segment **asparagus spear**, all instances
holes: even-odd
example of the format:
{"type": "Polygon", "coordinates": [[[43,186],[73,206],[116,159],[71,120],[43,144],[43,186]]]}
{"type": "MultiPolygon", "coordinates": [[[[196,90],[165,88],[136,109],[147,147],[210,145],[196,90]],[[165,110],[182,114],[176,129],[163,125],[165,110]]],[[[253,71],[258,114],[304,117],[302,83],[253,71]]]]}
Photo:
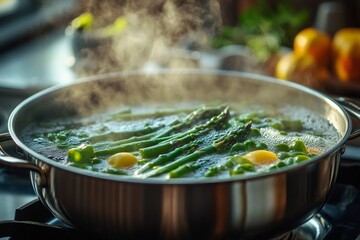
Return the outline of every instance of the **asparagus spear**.
{"type": "MultiPolygon", "coordinates": [[[[206,123],[193,128],[189,131],[182,133],[175,134],[170,138],[161,134],[157,136],[150,139],[123,144],[105,149],[95,151],[95,155],[109,155],[124,151],[134,151],[151,146],[155,145],[166,140],[170,143],[167,147],[169,150],[172,146],[170,141],[174,141],[178,139],[180,143],[181,141],[186,142],[186,139],[180,140],[180,138],[204,128],[223,121],[228,118],[229,114],[227,106],[219,115],[206,123]]],[[[203,116],[210,113],[206,110],[201,111],[203,116]]],[[[212,112],[217,112],[213,109],[207,109],[212,112]]],[[[177,146],[175,141],[174,146],[177,146]]]]}
{"type": "MultiPolygon", "coordinates": [[[[172,135],[169,139],[169,135],[172,131],[177,130],[192,123],[196,120],[203,119],[201,118],[207,117],[219,112],[219,111],[224,109],[224,107],[220,107],[212,108],[203,107],[189,114],[185,121],[183,123],[177,124],[154,136],[152,138],[133,142],[131,141],[120,145],[94,151],[94,154],[98,156],[111,155],[116,153],[125,151],[129,152],[139,150],[139,149],[155,145],[161,142],[166,141],[174,140],[178,138],[183,137],[187,134],[189,134],[192,132],[179,133],[172,135]]],[[[198,130],[197,128],[192,130],[193,132],[198,130]]],[[[226,106],[224,111],[228,111],[226,106]]],[[[88,145],[91,146],[93,145],[88,145]]]]}
{"type": "Polygon", "coordinates": [[[199,164],[189,163],[188,164],[182,165],[179,167],[171,171],[170,170],[169,177],[172,178],[178,178],[192,171],[194,171],[200,167],[200,165],[199,164]]]}
{"type": "Polygon", "coordinates": [[[169,151],[179,146],[189,142],[195,139],[199,136],[207,132],[213,128],[217,127],[228,120],[229,116],[229,109],[227,106],[220,114],[211,118],[210,120],[203,124],[196,126],[180,135],[180,137],[172,138],[168,141],[166,141],[157,145],[152,146],[145,148],[139,149],[140,154],[144,158],[150,158],[169,151]]]}
{"type": "Polygon", "coordinates": [[[147,178],[157,176],[162,174],[167,173],[185,164],[196,161],[198,159],[202,156],[213,153],[226,151],[230,149],[232,145],[239,141],[245,140],[248,136],[250,132],[251,128],[251,121],[231,131],[227,134],[216,140],[210,145],[200,149],[190,154],[172,162],[168,164],[146,173],[140,177],[147,178]]]}
{"type": "Polygon", "coordinates": [[[168,116],[181,113],[187,113],[195,111],[194,108],[189,108],[187,109],[174,109],[164,110],[146,113],[136,113],[138,114],[128,113],[115,115],[110,117],[110,120],[134,120],[148,118],[157,118],[161,117],[168,116]]]}
{"type": "MultiPolygon", "coordinates": [[[[149,133],[151,134],[147,134],[140,136],[134,136],[129,138],[116,141],[111,142],[107,142],[95,143],[94,146],[96,149],[107,147],[118,146],[124,144],[132,143],[144,140],[147,140],[152,139],[150,138],[154,136],[154,133],[149,133]]],[[[164,140],[169,139],[174,136],[163,137],[164,140]]]]}
{"type": "Polygon", "coordinates": [[[125,131],[113,132],[102,134],[92,136],[85,139],[86,140],[93,142],[106,141],[104,140],[115,139],[127,139],[135,136],[139,136],[147,134],[152,133],[164,127],[164,125],[158,125],[160,126],[153,127],[147,126],[147,127],[136,130],[130,131],[125,131]]]}
{"type": "Polygon", "coordinates": [[[109,133],[95,136],[88,138],[88,140],[97,142],[99,141],[117,137],[122,139],[111,143],[99,143],[94,146],[97,147],[102,147],[110,145],[111,146],[116,146],[132,142],[136,142],[142,140],[153,139],[171,135],[170,133],[185,127],[195,122],[195,120],[199,120],[208,116],[211,116],[224,107],[211,108],[207,107],[203,107],[191,113],[185,118],[184,122],[174,124],[174,123],[170,124],[171,127],[161,131],[156,131],[163,127],[164,129],[164,125],[157,127],[150,128],[150,127],[145,128],[134,131],[127,132],[109,133]]]}
{"type": "Polygon", "coordinates": [[[207,119],[210,117],[220,114],[227,107],[223,106],[219,106],[221,107],[203,107],[190,113],[185,119],[184,121],[171,127],[171,128],[165,130],[159,134],[155,136],[155,138],[165,136],[170,134],[175,131],[178,131],[183,128],[186,127],[190,126],[194,124],[198,121],[202,119],[207,119]]]}
{"type": "MultiPolygon", "coordinates": [[[[160,126],[153,129],[149,127],[135,131],[104,134],[104,136],[101,135],[93,137],[94,139],[90,138],[89,140],[93,140],[100,141],[103,139],[115,137],[122,138],[137,136],[148,133],[154,133],[154,134],[148,134],[149,138],[150,137],[156,138],[166,136],[175,131],[178,131],[183,128],[189,126],[202,119],[205,119],[215,115],[218,115],[221,110],[225,107],[223,106],[219,107],[203,107],[193,111],[187,115],[184,121],[174,125],[169,128],[167,128],[156,135],[154,131],[164,127],[165,126],[160,126]]],[[[135,115],[130,113],[128,116],[123,114],[119,116],[122,119],[131,119],[152,118],[156,118],[182,112],[188,112],[190,109],[184,109],[180,110],[176,109],[176,110],[161,111],[159,112],[140,114],[135,115]]]]}
{"type": "Polygon", "coordinates": [[[170,152],[166,154],[160,154],[157,158],[152,161],[147,163],[140,168],[135,174],[138,175],[143,173],[155,166],[160,165],[166,163],[187,152],[197,148],[197,143],[190,143],[183,146],[177,148],[170,152]]]}
{"type": "Polygon", "coordinates": [[[97,150],[95,152],[96,155],[100,156],[107,155],[111,155],[120,152],[129,152],[138,150],[138,149],[154,145],[165,140],[166,140],[170,139],[168,137],[165,137],[161,138],[151,139],[134,142],[132,142],[109,148],[97,150]]]}

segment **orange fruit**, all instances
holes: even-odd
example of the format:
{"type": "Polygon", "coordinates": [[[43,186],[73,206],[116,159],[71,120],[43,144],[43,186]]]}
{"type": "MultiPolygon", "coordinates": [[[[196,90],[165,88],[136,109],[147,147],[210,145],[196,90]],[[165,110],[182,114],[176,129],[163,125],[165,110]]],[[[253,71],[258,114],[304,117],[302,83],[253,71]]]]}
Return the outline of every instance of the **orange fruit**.
{"type": "Polygon", "coordinates": [[[316,88],[320,87],[322,83],[328,79],[329,74],[327,68],[323,66],[318,64],[312,56],[308,54],[298,54],[293,51],[282,56],[277,63],[275,69],[275,75],[277,78],[291,81],[299,83],[307,86],[316,88]]]}
{"type": "Polygon", "coordinates": [[[344,28],[335,33],[332,44],[333,64],[334,71],[339,80],[346,82],[360,82],[360,28],[344,28]]]}
{"type": "Polygon", "coordinates": [[[297,34],[294,39],[293,46],[295,52],[299,55],[309,54],[313,57],[318,64],[326,66],[330,62],[331,48],[331,37],[326,33],[320,31],[314,28],[309,27],[304,29],[297,34]]]}

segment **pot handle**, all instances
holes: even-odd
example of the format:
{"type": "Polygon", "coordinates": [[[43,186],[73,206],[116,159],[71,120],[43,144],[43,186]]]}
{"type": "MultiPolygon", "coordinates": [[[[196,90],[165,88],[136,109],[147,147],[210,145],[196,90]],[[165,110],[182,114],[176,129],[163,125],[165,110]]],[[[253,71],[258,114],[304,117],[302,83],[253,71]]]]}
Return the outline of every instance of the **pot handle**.
{"type": "MultiPolygon", "coordinates": [[[[348,112],[353,116],[359,120],[360,120],[360,106],[352,100],[348,98],[342,97],[340,97],[335,100],[342,105],[345,109],[348,112]]],[[[360,136],[360,129],[357,129],[352,132],[349,137],[350,140],[356,138],[360,136]]]]}
{"type": "MultiPolygon", "coordinates": [[[[42,187],[46,186],[47,179],[46,176],[46,168],[43,169],[39,166],[35,164],[29,162],[25,160],[21,159],[11,156],[5,152],[1,145],[0,146],[0,166],[10,167],[15,168],[22,169],[26,169],[32,171],[37,172],[40,176],[38,184],[42,187]]],[[[4,133],[0,134],[0,143],[3,142],[7,141],[12,140],[12,139],[9,133],[4,133]]]]}

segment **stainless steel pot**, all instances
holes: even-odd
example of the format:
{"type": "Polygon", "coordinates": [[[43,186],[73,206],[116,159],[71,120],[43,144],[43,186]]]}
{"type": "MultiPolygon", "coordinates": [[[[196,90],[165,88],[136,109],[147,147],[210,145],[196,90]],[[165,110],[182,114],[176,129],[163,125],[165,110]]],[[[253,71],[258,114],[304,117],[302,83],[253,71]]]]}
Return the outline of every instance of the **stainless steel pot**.
{"type": "MultiPolygon", "coordinates": [[[[346,110],[330,97],[305,87],[289,82],[257,75],[235,72],[191,70],[164,71],[155,73],[115,73],[84,79],[72,84],[54,87],[43,91],[25,100],[13,111],[8,122],[9,134],[1,135],[0,142],[11,138],[25,153],[27,160],[17,159],[0,150],[0,165],[29,169],[33,187],[40,200],[59,219],[70,225],[105,238],[152,238],[156,239],[213,238],[264,238],[278,236],[302,224],[312,217],[323,206],[336,179],[340,158],[347,140],[358,137],[360,130],[352,131],[352,122],[346,110]],[[75,114],[79,116],[99,111],[112,106],[122,105],[189,102],[211,102],[217,101],[237,103],[242,106],[291,106],[305,108],[318,113],[335,126],[341,136],[340,141],[334,143],[333,147],[314,159],[297,165],[268,173],[249,177],[235,177],[228,179],[138,179],[97,173],[62,165],[36,152],[25,144],[21,136],[25,127],[36,121],[75,114]]],[[[347,108],[360,120],[358,109],[350,104],[347,108]]]]}

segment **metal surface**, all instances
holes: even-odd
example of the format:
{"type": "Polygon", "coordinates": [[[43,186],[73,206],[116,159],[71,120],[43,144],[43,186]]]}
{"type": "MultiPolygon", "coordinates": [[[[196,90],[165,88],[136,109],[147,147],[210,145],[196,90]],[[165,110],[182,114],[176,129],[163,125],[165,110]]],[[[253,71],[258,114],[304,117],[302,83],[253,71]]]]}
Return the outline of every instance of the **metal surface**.
{"type": "MultiPolygon", "coordinates": [[[[348,98],[341,97],[336,100],[344,107],[344,108],[358,120],[360,120],[360,107],[355,102],[348,98]]],[[[356,138],[360,136],[360,129],[356,129],[358,130],[354,130],[349,137],[349,139],[351,139],[356,138]]]]}
{"type": "MultiPolygon", "coordinates": [[[[35,172],[31,172],[32,185],[36,193],[44,204],[61,220],[80,229],[109,238],[129,237],[134,238],[169,238],[173,239],[194,238],[255,238],[277,236],[302,224],[311,218],[324,204],[336,179],[342,148],[352,132],[350,117],[336,102],[322,94],[295,84],[250,74],[201,71],[180,71],[176,73],[164,72],[153,77],[149,74],[110,74],[74,84],[52,88],[35,95],[26,100],[15,109],[9,120],[9,130],[16,144],[26,152],[30,163],[46,170],[47,187],[40,186],[40,176],[35,172]],[[136,179],[96,173],[61,165],[39,154],[24,144],[20,136],[23,129],[32,122],[41,119],[78,113],[79,115],[119,104],[128,104],[165,102],[172,103],[186,100],[210,102],[216,100],[239,103],[279,106],[288,104],[304,107],[318,113],[330,121],[339,131],[341,138],[332,148],[313,160],[269,173],[250,177],[236,177],[226,180],[206,179],[208,180],[183,179],[171,181],[160,179],[136,179]],[[85,95],[78,94],[85,86],[87,90],[85,95]],[[66,104],[70,101],[80,105],[66,104]],[[143,91],[137,91],[141,86],[143,91]]],[[[2,164],[6,160],[0,157],[2,164]]]]}

